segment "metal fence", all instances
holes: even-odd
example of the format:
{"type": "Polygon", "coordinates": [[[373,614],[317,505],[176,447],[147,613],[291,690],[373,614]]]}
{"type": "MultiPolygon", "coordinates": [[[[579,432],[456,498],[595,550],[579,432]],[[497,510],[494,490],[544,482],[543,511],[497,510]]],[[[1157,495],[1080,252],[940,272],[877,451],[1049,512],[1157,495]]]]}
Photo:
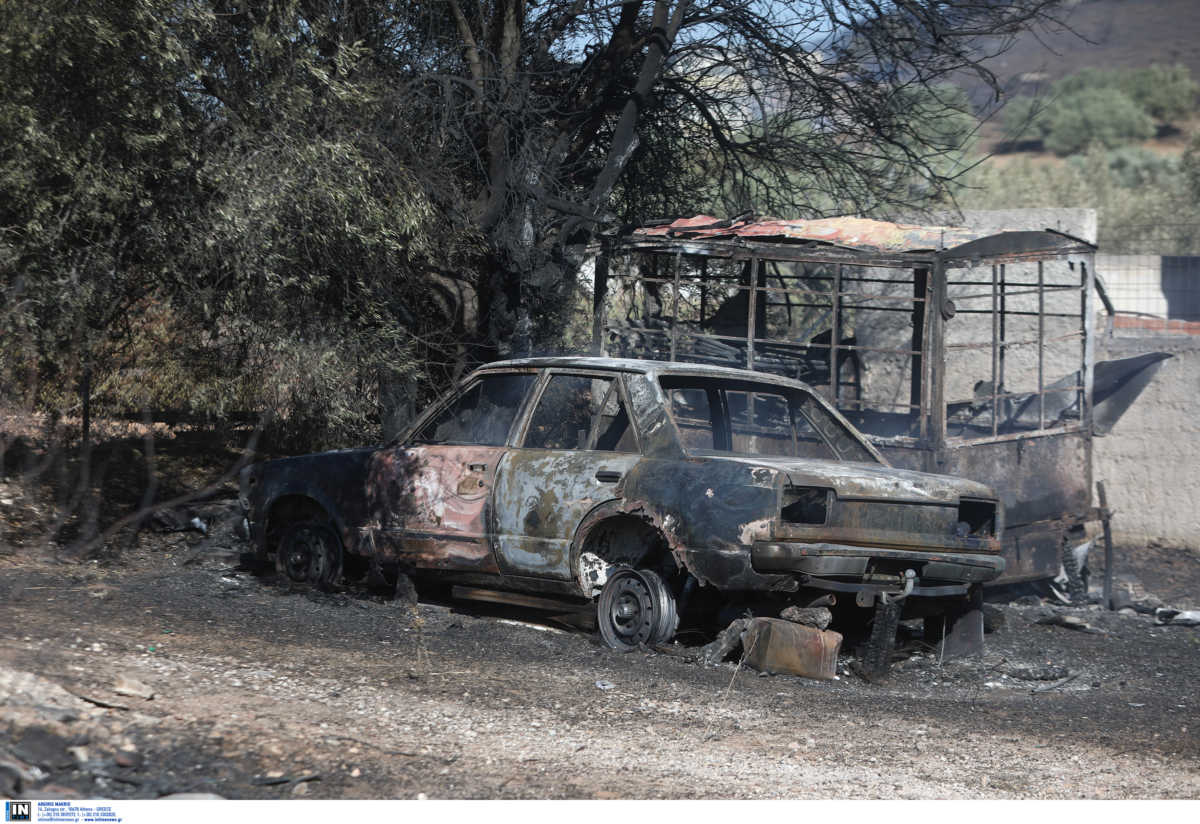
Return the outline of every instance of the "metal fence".
{"type": "Polygon", "coordinates": [[[1096,257],[1096,268],[1116,313],[1112,320],[1112,332],[1117,335],[1156,334],[1181,334],[1200,335],[1200,224],[1168,224],[1125,225],[1109,232],[1111,236],[1107,244],[1102,230],[1101,251],[1096,257]]]}

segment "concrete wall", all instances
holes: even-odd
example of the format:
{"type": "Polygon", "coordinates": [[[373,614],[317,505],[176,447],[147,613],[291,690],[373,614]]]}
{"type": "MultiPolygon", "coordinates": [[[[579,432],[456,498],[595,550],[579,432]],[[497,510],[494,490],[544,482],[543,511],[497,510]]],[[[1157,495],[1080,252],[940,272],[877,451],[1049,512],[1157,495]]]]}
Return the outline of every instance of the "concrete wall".
{"type": "Polygon", "coordinates": [[[1200,342],[1190,338],[1153,337],[1098,340],[1097,359],[1110,359],[1157,351],[1172,352],[1175,357],[1163,363],[1154,379],[1107,436],[1094,439],[1093,469],[1095,481],[1106,480],[1110,507],[1116,511],[1112,524],[1116,542],[1134,546],[1156,543],[1168,546],[1200,548],[1200,342]]]}

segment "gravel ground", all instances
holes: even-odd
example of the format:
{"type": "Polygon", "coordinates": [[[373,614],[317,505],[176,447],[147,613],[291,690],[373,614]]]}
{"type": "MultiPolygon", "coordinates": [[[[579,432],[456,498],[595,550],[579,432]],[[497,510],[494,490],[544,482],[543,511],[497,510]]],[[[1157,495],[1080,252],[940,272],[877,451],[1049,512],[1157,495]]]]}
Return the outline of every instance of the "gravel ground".
{"type": "MultiPolygon", "coordinates": [[[[1036,604],[1004,604],[982,660],[950,662],[921,652],[895,665],[888,679],[871,684],[845,671],[835,682],[761,675],[732,663],[705,668],[682,646],[675,654],[610,652],[591,635],[538,621],[537,614],[439,602],[410,607],[362,592],[318,593],[289,589],[237,569],[228,537],[148,536],[114,563],[60,564],[27,551],[0,557],[0,796],[150,798],[181,792],[215,793],[228,798],[944,798],[1195,798],[1200,795],[1200,628],[1156,626],[1152,617],[1036,604]],[[1081,618],[1090,631],[1035,623],[1055,613],[1081,618]]],[[[1200,554],[1165,555],[1172,586],[1195,593],[1200,582],[1200,554]]],[[[1159,567],[1151,559],[1137,571],[1146,578],[1159,567]]]]}

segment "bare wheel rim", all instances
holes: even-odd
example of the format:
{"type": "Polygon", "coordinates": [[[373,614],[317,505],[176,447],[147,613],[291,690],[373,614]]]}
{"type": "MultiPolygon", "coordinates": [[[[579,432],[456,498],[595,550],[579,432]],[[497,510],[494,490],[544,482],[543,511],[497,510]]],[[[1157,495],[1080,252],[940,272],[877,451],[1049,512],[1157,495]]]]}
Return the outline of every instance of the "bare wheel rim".
{"type": "Polygon", "coordinates": [[[653,571],[643,570],[639,573],[655,591],[658,604],[659,620],[652,643],[665,643],[670,641],[675,635],[679,622],[675,598],[661,577],[653,571]]]}
{"type": "Polygon", "coordinates": [[[622,569],[616,572],[608,579],[598,601],[597,614],[601,635],[609,646],[622,651],[633,650],[644,644],[659,643],[674,634],[676,621],[673,598],[657,575],[647,570],[622,569]]]}

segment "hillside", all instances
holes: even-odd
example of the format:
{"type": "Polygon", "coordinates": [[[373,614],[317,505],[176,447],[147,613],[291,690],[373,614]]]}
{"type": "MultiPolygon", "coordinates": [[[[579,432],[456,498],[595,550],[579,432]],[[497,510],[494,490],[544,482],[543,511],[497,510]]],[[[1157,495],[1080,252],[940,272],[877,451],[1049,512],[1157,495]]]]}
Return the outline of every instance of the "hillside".
{"type": "MultiPolygon", "coordinates": [[[[1062,14],[1068,28],[1053,32],[1024,32],[1005,53],[984,62],[984,66],[1000,78],[1007,94],[1032,93],[1054,81],[1088,67],[1137,68],[1157,63],[1182,63],[1190,69],[1194,77],[1200,77],[1200,5],[1193,0],[1078,0],[1062,14]]],[[[978,84],[967,84],[975,97],[981,90],[978,84]]]]}

